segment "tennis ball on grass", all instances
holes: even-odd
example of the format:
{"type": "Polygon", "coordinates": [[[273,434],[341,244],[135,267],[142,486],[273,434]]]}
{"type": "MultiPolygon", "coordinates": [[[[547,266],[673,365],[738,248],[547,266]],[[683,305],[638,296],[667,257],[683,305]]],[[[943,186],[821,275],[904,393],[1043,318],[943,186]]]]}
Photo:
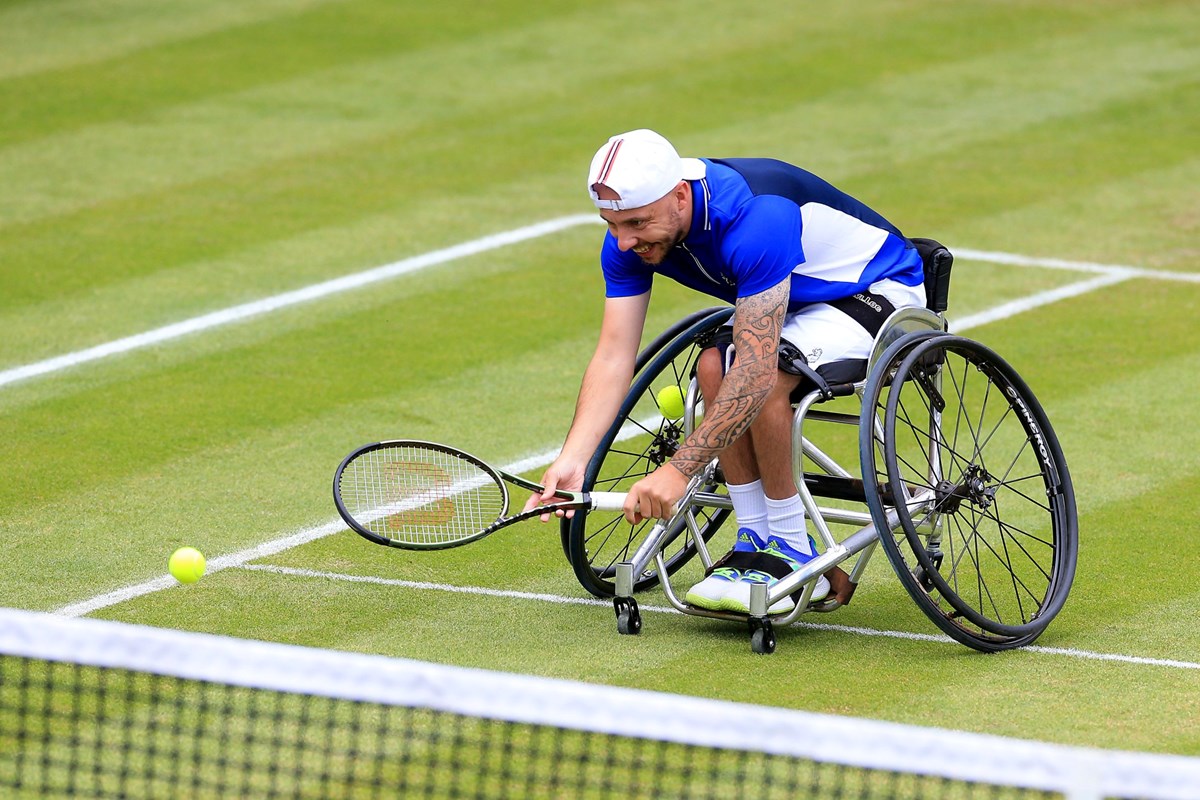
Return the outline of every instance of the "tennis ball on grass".
{"type": "Polygon", "coordinates": [[[205,572],[206,562],[202,553],[191,547],[181,547],[171,555],[168,566],[170,574],[183,584],[191,584],[199,580],[205,572]]]}
{"type": "Polygon", "coordinates": [[[678,385],[668,385],[658,392],[656,399],[659,408],[664,417],[670,420],[680,419],[684,414],[685,408],[683,393],[678,385]]]}

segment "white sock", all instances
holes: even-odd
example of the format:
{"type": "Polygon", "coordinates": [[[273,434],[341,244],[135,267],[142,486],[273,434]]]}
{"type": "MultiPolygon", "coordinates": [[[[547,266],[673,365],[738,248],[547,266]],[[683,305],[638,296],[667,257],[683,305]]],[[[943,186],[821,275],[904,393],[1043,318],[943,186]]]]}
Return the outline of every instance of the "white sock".
{"type": "Polygon", "coordinates": [[[801,497],[797,494],[787,499],[781,500],[766,498],[765,501],[770,533],[783,540],[797,551],[811,556],[812,552],[806,530],[804,506],[801,497]]]}
{"type": "Polygon", "coordinates": [[[767,501],[760,479],[750,483],[741,485],[727,484],[727,487],[739,528],[749,528],[761,537],[765,539],[768,528],[767,523],[768,518],[767,501]]]}

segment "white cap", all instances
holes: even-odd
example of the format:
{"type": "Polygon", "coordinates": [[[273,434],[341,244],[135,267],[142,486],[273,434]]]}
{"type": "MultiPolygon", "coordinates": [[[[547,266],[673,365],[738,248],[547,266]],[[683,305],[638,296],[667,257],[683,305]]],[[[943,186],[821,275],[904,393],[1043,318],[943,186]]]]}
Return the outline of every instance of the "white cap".
{"type": "Polygon", "coordinates": [[[705,177],[706,169],[703,161],[693,158],[681,158],[669,141],[657,133],[646,128],[612,136],[597,152],[592,160],[588,178],[588,192],[598,209],[619,211],[641,207],[657,201],[673,190],[680,180],[695,180],[705,177]],[[597,188],[601,184],[619,195],[617,200],[603,200],[598,197],[597,188]]]}

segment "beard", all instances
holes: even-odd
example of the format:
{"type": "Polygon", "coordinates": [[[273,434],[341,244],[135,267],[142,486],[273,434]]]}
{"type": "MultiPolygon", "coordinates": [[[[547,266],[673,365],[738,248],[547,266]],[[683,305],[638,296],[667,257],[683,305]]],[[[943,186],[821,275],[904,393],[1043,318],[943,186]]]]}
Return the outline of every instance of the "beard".
{"type": "Polygon", "coordinates": [[[669,240],[650,243],[650,248],[644,253],[635,253],[647,266],[656,266],[661,264],[669,253],[684,240],[685,235],[681,226],[676,228],[675,232],[669,240]]]}

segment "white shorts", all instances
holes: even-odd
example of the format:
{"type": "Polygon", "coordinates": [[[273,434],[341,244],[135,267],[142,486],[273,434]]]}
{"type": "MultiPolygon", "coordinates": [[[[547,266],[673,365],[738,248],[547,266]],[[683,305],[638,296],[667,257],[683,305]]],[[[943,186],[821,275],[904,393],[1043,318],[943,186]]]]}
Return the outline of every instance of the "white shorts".
{"type": "MultiPolygon", "coordinates": [[[[910,306],[925,307],[924,285],[912,287],[890,280],[873,283],[867,293],[827,303],[814,303],[786,316],[781,334],[780,369],[799,375],[791,365],[796,351],[803,355],[808,367],[820,371],[822,377],[832,383],[852,382],[861,378],[876,335],[894,308],[910,306]],[[821,369],[840,361],[830,370],[821,369]]],[[[722,349],[725,371],[732,365],[735,355],[732,345],[732,328],[727,326],[714,345],[722,349]]]]}
{"type": "MultiPolygon", "coordinates": [[[[861,322],[835,306],[824,303],[816,303],[788,315],[785,320],[781,336],[804,354],[810,367],[815,369],[831,362],[869,358],[878,328],[886,318],[887,313],[880,313],[873,332],[861,322]]],[[[869,292],[887,299],[895,308],[925,305],[924,285],[910,287],[891,280],[883,280],[870,285],[869,292]]]]}

